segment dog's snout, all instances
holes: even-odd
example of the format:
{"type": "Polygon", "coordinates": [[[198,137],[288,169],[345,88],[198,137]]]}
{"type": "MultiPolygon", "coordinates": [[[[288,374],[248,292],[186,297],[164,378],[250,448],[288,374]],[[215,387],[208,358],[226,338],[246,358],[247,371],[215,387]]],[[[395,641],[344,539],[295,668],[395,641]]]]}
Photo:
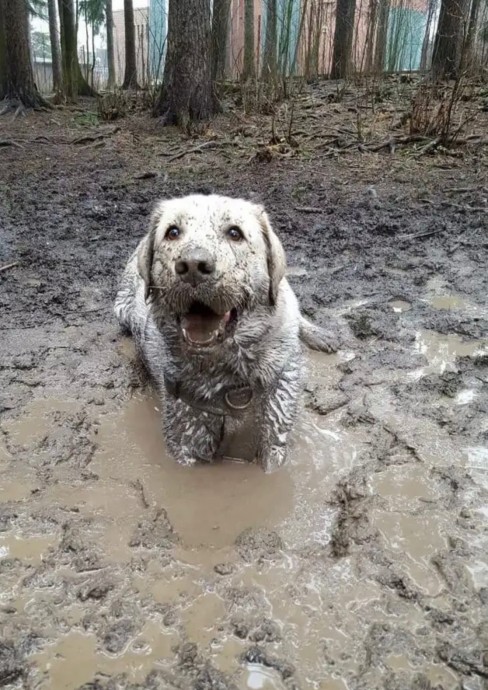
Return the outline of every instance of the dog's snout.
{"type": "Polygon", "coordinates": [[[182,280],[192,284],[196,284],[209,277],[215,272],[216,266],[215,261],[208,251],[201,249],[195,249],[180,257],[175,264],[175,270],[182,280]]]}

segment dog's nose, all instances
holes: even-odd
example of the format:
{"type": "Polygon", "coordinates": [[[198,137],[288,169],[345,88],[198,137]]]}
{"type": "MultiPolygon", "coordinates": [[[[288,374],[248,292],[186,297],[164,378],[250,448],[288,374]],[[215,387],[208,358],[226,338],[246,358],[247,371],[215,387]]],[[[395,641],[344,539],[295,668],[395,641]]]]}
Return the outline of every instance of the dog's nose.
{"type": "Polygon", "coordinates": [[[183,281],[195,285],[206,279],[214,273],[216,268],[215,261],[208,251],[200,248],[197,248],[182,256],[175,264],[175,271],[183,281]]]}

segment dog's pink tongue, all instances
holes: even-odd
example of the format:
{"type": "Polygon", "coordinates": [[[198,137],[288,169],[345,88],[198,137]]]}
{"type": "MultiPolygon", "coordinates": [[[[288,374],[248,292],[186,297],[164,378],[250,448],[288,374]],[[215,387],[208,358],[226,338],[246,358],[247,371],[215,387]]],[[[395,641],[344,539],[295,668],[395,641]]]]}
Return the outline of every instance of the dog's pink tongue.
{"type": "Polygon", "coordinates": [[[200,343],[205,343],[212,340],[216,331],[218,331],[222,323],[226,323],[230,317],[230,311],[223,316],[213,315],[188,314],[182,317],[181,322],[182,327],[193,342],[200,343]]]}

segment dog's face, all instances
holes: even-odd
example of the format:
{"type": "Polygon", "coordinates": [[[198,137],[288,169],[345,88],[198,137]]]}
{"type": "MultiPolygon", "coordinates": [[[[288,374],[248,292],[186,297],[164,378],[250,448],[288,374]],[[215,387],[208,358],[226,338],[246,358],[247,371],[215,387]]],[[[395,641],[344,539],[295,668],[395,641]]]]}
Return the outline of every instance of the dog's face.
{"type": "Polygon", "coordinates": [[[279,284],[285,273],[286,264],[284,252],[279,240],[271,228],[268,217],[263,208],[246,201],[213,195],[207,196],[195,195],[160,202],[153,213],[150,230],[138,259],[138,270],[145,283],[146,295],[160,314],[176,320],[182,337],[191,348],[199,349],[215,347],[233,333],[243,312],[251,310],[258,305],[274,306],[279,284]]]}

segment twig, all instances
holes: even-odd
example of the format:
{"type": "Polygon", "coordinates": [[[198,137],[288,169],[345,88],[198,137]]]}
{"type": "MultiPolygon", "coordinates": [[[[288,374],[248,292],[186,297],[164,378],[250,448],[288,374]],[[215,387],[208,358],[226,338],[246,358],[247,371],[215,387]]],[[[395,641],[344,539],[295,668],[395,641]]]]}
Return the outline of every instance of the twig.
{"type": "Polygon", "coordinates": [[[20,263],[19,261],[16,261],[9,264],[0,267],[0,272],[2,272],[14,267],[15,267],[21,264],[20,263]]]}
{"type": "Polygon", "coordinates": [[[113,135],[120,131],[120,127],[116,127],[111,130],[92,135],[87,135],[75,138],[68,143],[72,144],[83,144],[97,141],[102,139],[113,135]]]}
{"type": "Polygon", "coordinates": [[[437,137],[431,141],[426,145],[423,147],[416,153],[415,158],[421,157],[423,155],[434,149],[441,143],[442,139],[442,137],[437,137]]]}
{"type": "Polygon", "coordinates": [[[482,206],[478,207],[467,205],[457,204],[452,202],[446,201],[441,201],[441,205],[460,210],[464,211],[473,212],[483,212],[488,213],[488,207],[484,207],[482,206]]]}
{"type": "Polygon", "coordinates": [[[476,187],[465,187],[449,188],[445,190],[445,193],[450,194],[458,194],[456,193],[462,194],[477,191],[478,187],[474,186],[476,187]]]}
{"type": "Polygon", "coordinates": [[[215,147],[221,145],[225,145],[225,142],[217,142],[213,140],[205,142],[198,146],[193,148],[181,151],[168,159],[166,163],[170,163],[192,153],[196,153],[206,148],[215,147]]]}
{"type": "Polygon", "coordinates": [[[0,147],[5,147],[12,146],[17,148],[24,149],[25,147],[13,140],[0,140],[0,147]]]}
{"type": "Polygon", "coordinates": [[[314,207],[295,207],[295,210],[302,213],[310,214],[319,213],[323,213],[323,209],[322,208],[314,207]]]}
{"type": "Polygon", "coordinates": [[[426,237],[441,233],[445,231],[445,227],[440,229],[436,229],[427,231],[421,233],[413,234],[400,235],[397,239],[404,240],[410,239],[414,239],[426,237]]]}
{"type": "Polygon", "coordinates": [[[143,508],[147,509],[151,506],[147,499],[145,494],[144,487],[140,479],[135,480],[130,482],[133,488],[138,492],[143,508]]]}

